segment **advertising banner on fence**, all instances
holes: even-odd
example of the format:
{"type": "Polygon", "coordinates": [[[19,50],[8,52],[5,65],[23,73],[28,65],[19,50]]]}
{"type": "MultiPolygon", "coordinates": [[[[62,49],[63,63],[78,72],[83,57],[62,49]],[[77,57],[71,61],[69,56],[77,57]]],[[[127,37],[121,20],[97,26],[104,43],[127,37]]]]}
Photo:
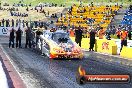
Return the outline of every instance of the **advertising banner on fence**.
{"type": "MultiPolygon", "coordinates": [[[[11,27],[0,27],[0,35],[9,36],[10,34],[10,30],[13,28],[11,27]]],[[[18,27],[14,27],[15,30],[18,30],[18,27]]],[[[21,28],[21,29],[23,32],[24,34],[24,28],[21,28]]]]}

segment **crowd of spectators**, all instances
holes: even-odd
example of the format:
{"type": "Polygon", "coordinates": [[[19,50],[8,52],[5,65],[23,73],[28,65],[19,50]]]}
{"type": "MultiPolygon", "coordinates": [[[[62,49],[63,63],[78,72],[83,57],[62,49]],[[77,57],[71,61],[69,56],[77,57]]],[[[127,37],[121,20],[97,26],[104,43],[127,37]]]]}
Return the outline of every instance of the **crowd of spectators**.
{"type": "Polygon", "coordinates": [[[62,4],[60,5],[59,5],[55,3],[50,3],[44,2],[46,3],[39,3],[38,6],[41,7],[64,7],[66,6],[62,4]]]}
{"type": "Polygon", "coordinates": [[[7,3],[4,3],[3,6],[11,6],[7,3]]]}
{"type": "Polygon", "coordinates": [[[47,22],[38,20],[40,21],[28,21],[20,19],[15,19],[17,20],[11,19],[2,19],[0,23],[0,27],[20,27],[25,28],[23,27],[28,26],[32,28],[44,27],[46,30],[50,24],[53,24],[50,22],[51,23],[47,22]]]}
{"type": "Polygon", "coordinates": [[[19,3],[14,3],[13,6],[16,7],[29,7],[27,6],[31,7],[32,6],[31,3],[29,5],[25,4],[20,1],[19,3]]]}
{"type": "MultiPolygon", "coordinates": [[[[19,3],[14,3],[13,6],[11,6],[7,3],[6,3],[2,6],[0,6],[0,10],[6,11],[10,11],[10,15],[12,16],[21,17],[28,17],[29,16],[28,13],[23,13],[24,12],[19,11],[19,7],[26,7],[25,11],[26,10],[28,12],[29,10],[33,10],[39,12],[37,13],[42,13],[47,17],[49,17],[49,13],[50,15],[49,11],[45,11],[44,8],[45,7],[57,7],[58,5],[53,3],[49,4],[51,3],[42,3],[34,7],[30,7],[32,6],[31,3],[28,5],[23,3],[25,2],[22,0],[20,0],[19,3]]],[[[57,18],[57,14],[55,13],[56,14],[51,14],[51,18],[57,18]]]]}

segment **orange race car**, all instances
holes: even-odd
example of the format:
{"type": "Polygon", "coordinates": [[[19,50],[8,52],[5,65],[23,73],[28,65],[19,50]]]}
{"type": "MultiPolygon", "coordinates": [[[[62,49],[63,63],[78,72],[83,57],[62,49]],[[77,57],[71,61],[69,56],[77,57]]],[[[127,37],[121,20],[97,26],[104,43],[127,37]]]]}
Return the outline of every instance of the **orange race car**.
{"type": "Polygon", "coordinates": [[[50,31],[52,30],[47,30],[43,32],[43,35],[40,35],[40,38],[37,44],[36,48],[40,50],[42,54],[47,56],[51,59],[62,59],[60,58],[67,59],[82,59],[83,57],[83,51],[81,49],[76,43],[71,40],[67,32],[66,32],[62,30],[50,31]]]}

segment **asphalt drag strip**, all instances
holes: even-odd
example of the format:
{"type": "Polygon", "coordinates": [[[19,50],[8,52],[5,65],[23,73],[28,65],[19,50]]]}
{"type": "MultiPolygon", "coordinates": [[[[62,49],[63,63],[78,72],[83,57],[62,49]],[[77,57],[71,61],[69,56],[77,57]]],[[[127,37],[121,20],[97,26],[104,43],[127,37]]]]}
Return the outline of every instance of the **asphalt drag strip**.
{"type": "Polygon", "coordinates": [[[26,84],[27,88],[119,88],[131,88],[132,84],[132,82],[131,82],[127,84],[89,84],[81,85],[77,84],[76,79],[76,72],[78,71],[78,67],[81,65],[86,70],[87,74],[130,74],[131,77],[132,75],[132,67],[127,68],[129,67],[122,65],[121,65],[118,63],[112,63],[108,61],[104,61],[101,57],[98,57],[98,54],[91,53],[87,52],[85,52],[85,58],[82,60],[50,60],[49,58],[42,56],[41,56],[39,52],[32,49],[28,49],[22,48],[23,49],[15,48],[8,48],[8,44],[3,44],[2,46],[7,54],[8,54],[16,69],[20,74],[22,79],[23,79],[25,84],[26,84]]]}

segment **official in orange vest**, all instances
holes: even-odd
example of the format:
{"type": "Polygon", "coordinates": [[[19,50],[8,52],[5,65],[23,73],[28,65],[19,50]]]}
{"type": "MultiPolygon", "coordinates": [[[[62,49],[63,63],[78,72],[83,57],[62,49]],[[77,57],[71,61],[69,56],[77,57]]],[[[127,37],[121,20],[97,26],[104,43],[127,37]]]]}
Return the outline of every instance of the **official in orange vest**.
{"type": "Polygon", "coordinates": [[[103,27],[101,27],[99,31],[99,39],[103,39],[104,33],[103,27]]]}
{"type": "Polygon", "coordinates": [[[71,27],[69,30],[71,38],[72,37],[74,37],[74,31],[71,27]]]}
{"type": "Polygon", "coordinates": [[[121,32],[121,47],[120,51],[121,51],[123,46],[127,46],[127,39],[128,33],[127,30],[126,32],[124,28],[121,32]]]}

